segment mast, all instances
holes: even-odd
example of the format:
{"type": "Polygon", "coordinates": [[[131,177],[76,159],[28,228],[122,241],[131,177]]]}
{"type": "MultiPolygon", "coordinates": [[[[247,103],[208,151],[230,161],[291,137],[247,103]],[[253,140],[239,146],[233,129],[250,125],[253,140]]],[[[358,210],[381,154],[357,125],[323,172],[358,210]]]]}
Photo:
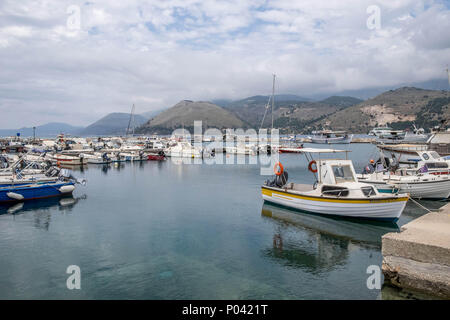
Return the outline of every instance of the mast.
{"type": "Polygon", "coordinates": [[[450,91],[450,73],[448,68],[448,64],[447,63],[447,68],[446,69],[448,80],[448,84],[449,86],[447,91],[450,91]]]}
{"type": "MultiPolygon", "coordinates": [[[[133,103],[130,115],[130,117],[128,125],[126,132],[126,136],[128,136],[130,129],[130,127],[132,123],[134,115],[135,106],[133,103]]],[[[133,129],[133,134],[134,132],[134,127],[133,129]]]]}
{"type": "Polygon", "coordinates": [[[277,75],[273,74],[273,82],[272,99],[272,111],[271,109],[272,117],[272,129],[273,131],[274,123],[274,113],[273,115],[274,107],[274,98],[275,84],[275,80],[276,76],[277,75]]]}

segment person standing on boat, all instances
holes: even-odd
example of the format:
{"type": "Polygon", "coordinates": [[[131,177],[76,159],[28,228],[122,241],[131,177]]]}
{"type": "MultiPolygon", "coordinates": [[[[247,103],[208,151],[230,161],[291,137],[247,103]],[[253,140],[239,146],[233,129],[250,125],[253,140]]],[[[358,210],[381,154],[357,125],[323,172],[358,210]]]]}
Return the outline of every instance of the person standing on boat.
{"type": "Polygon", "coordinates": [[[370,161],[368,165],[363,169],[363,174],[370,174],[374,172],[375,172],[376,167],[375,166],[375,161],[372,159],[370,159],[370,161]]]}

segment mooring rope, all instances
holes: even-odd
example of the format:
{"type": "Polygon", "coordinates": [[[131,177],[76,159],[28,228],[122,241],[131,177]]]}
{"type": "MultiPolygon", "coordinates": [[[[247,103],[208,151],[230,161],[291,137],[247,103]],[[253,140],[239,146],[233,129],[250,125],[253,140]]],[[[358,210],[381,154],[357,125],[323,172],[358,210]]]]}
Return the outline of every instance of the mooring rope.
{"type": "Polygon", "coordinates": [[[429,212],[429,213],[434,212],[438,212],[436,211],[432,211],[422,205],[416,201],[412,198],[410,196],[409,200],[410,200],[418,206],[423,209],[429,212]]]}

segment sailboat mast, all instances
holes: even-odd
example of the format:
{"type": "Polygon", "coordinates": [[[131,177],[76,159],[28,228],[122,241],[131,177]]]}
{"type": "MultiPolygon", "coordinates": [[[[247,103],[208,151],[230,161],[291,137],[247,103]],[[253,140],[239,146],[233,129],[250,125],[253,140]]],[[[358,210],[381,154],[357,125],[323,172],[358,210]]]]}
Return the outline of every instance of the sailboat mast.
{"type": "Polygon", "coordinates": [[[450,73],[448,68],[448,64],[447,63],[446,73],[447,71],[448,82],[449,88],[448,86],[448,91],[450,91],[450,73]]]}
{"type": "Polygon", "coordinates": [[[274,99],[275,83],[275,79],[276,75],[274,73],[273,75],[273,82],[272,99],[272,112],[271,110],[272,116],[272,130],[274,127],[274,113],[273,115],[274,109],[274,99]]]}
{"type": "MultiPolygon", "coordinates": [[[[133,103],[132,107],[129,121],[128,126],[126,132],[126,136],[130,135],[129,134],[130,128],[132,121],[134,113],[135,106],[133,103]]],[[[133,134],[134,132],[134,127],[133,129],[133,134]]]]}

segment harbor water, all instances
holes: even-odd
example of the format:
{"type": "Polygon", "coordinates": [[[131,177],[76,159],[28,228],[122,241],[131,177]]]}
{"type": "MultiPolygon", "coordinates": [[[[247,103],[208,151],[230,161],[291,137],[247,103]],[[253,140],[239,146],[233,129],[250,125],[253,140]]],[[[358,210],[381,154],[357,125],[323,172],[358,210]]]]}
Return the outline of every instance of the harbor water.
{"type": "MultiPolygon", "coordinates": [[[[382,266],[381,236],[387,232],[398,231],[399,227],[427,212],[410,202],[397,223],[379,223],[329,218],[296,212],[263,203],[259,186],[271,176],[261,176],[259,164],[183,164],[169,160],[162,162],[154,161],[87,166],[75,171],[75,175],[88,180],[87,186],[78,186],[71,198],[42,200],[0,208],[0,299],[376,299],[383,298],[383,289],[368,289],[367,283],[369,265],[382,266]],[[69,275],[65,271],[69,265],[79,266],[81,271],[81,290],[69,290],[65,284],[69,275]]],[[[314,182],[303,155],[296,154],[281,154],[280,159],[291,181],[314,182]]],[[[376,148],[369,144],[334,145],[334,147],[353,151],[349,155],[359,173],[369,159],[377,155],[376,148]]],[[[438,207],[444,203],[420,202],[427,207],[438,207]]]]}

